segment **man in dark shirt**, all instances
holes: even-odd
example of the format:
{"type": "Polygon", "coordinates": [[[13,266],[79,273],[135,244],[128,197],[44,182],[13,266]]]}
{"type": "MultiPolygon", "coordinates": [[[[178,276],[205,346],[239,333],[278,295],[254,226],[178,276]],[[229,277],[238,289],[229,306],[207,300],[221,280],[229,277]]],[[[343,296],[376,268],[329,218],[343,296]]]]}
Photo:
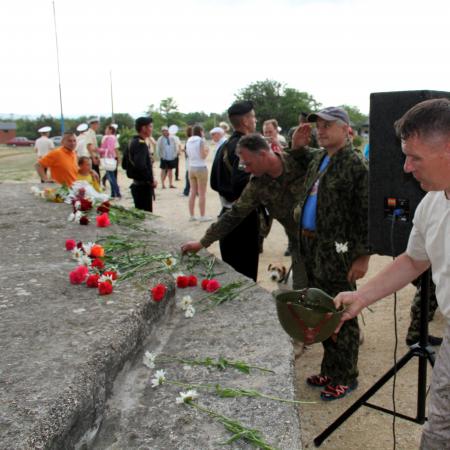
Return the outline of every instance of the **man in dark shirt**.
{"type": "MultiPolygon", "coordinates": [[[[228,110],[229,119],[234,129],[233,135],[217,150],[211,172],[211,187],[219,193],[222,206],[221,215],[230,210],[235,202],[241,195],[249,180],[250,175],[239,167],[239,158],[236,152],[238,142],[242,136],[256,131],[256,119],[252,101],[240,101],[234,103],[228,110]]],[[[254,210],[232,231],[219,241],[222,260],[226,262],[239,272],[256,281],[258,270],[259,248],[259,219],[258,212],[254,210]]]]}
{"type": "Polygon", "coordinates": [[[129,146],[124,155],[122,167],[126,170],[128,177],[134,179],[130,187],[134,202],[136,208],[152,212],[152,202],[154,193],[157,183],[154,179],[152,167],[148,145],[146,143],[146,138],[151,137],[153,128],[153,121],[151,117],[139,117],[135,122],[135,127],[138,134],[131,139],[129,146]]]}

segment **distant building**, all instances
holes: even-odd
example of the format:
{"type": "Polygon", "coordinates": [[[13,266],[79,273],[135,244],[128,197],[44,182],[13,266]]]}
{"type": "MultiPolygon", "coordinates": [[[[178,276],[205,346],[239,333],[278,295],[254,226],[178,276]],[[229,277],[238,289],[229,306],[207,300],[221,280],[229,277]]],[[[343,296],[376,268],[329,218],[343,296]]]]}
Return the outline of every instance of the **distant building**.
{"type": "Polygon", "coordinates": [[[16,124],[13,122],[0,122],[0,144],[3,144],[12,139],[16,137],[16,124]]]}

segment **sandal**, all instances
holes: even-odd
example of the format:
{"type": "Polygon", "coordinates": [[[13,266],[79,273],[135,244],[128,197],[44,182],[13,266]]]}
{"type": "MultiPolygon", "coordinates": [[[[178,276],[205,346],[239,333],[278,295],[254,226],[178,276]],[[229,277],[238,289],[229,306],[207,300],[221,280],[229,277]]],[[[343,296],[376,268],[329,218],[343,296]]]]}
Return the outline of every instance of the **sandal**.
{"type": "Polygon", "coordinates": [[[327,376],[325,376],[318,374],[320,375],[315,375],[311,376],[306,379],[307,384],[314,387],[323,387],[329,385],[331,382],[331,378],[327,376]]]}
{"type": "Polygon", "coordinates": [[[321,399],[325,401],[329,401],[339,399],[344,397],[352,391],[357,388],[358,384],[356,380],[349,385],[340,385],[330,384],[322,391],[320,395],[321,399]]]}

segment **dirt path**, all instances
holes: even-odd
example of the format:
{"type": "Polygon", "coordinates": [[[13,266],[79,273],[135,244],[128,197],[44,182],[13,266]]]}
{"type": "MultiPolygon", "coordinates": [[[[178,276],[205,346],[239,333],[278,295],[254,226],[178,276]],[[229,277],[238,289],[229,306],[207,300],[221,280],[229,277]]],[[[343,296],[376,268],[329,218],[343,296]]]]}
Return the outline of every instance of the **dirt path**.
{"type": "MultiPolygon", "coordinates": [[[[318,404],[302,406],[299,411],[301,418],[303,442],[304,448],[314,448],[313,439],[321,432],[382,375],[393,365],[394,341],[393,301],[388,299],[373,306],[373,312],[365,312],[366,325],[361,325],[365,336],[365,341],[360,350],[359,367],[360,371],[359,388],[347,398],[327,403],[319,400],[319,391],[307,387],[304,380],[309,375],[318,372],[322,355],[322,345],[311,346],[296,360],[297,387],[299,399],[316,400],[318,404]]],[[[381,450],[393,448],[392,429],[392,416],[363,407],[336,431],[331,436],[320,448],[326,449],[347,450],[354,449],[381,450]]],[[[180,196],[184,183],[184,161],[182,161],[180,173],[182,181],[176,183],[177,189],[156,189],[157,199],[154,206],[154,212],[165,218],[171,226],[186,233],[194,239],[200,239],[209,223],[190,222],[186,197],[180,196]]],[[[281,262],[288,266],[289,259],[283,256],[288,241],[282,228],[278,223],[274,223],[272,230],[264,245],[264,252],[261,256],[259,268],[259,284],[270,291],[276,288],[275,284],[269,280],[267,269],[268,263],[281,262]]],[[[415,416],[417,384],[417,362],[414,361],[401,371],[397,378],[396,398],[397,410],[405,414],[415,416]]],[[[411,285],[399,292],[397,314],[399,342],[398,358],[408,351],[404,341],[409,321],[409,312],[410,302],[415,290],[411,285]]],[[[397,450],[408,450],[418,448],[421,431],[421,426],[397,418],[397,450]]],[[[390,383],[373,398],[373,402],[390,409],[392,408],[392,383],[390,383]]],[[[214,192],[208,189],[206,214],[215,217],[220,209],[218,195],[214,192]]],[[[377,272],[390,261],[388,257],[373,256],[371,260],[369,275],[377,272]]],[[[121,203],[125,205],[132,205],[128,187],[130,182],[122,173],[119,180],[124,197],[121,203]]],[[[430,326],[431,334],[442,336],[444,321],[439,311],[430,326]]],[[[217,243],[209,248],[215,255],[220,256],[217,243]]],[[[11,172],[16,174],[21,171],[28,173],[22,162],[19,169],[11,172]]],[[[155,172],[159,178],[159,168],[155,162],[155,172]]],[[[37,175],[32,175],[33,180],[38,181],[37,175]]],[[[8,169],[2,167],[5,176],[8,169]]]]}

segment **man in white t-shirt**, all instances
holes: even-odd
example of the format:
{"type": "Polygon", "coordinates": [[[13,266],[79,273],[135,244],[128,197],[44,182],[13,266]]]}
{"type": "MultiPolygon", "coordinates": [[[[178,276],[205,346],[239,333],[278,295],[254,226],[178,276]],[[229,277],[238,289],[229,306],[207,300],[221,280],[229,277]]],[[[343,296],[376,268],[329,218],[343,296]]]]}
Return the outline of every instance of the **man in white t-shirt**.
{"type": "Polygon", "coordinates": [[[448,322],[443,341],[433,371],[428,409],[428,420],[424,426],[420,449],[425,450],[439,450],[450,449],[450,99],[436,99],[422,102],[410,109],[395,125],[398,134],[402,141],[402,150],[406,157],[404,168],[405,172],[410,173],[418,180],[422,188],[428,192],[419,205],[415,213],[412,229],[406,251],[357,291],[340,293],[335,299],[336,307],[346,304],[347,308],[342,317],[342,322],[357,316],[362,309],[400,289],[432,266],[432,275],[436,288],[436,295],[440,310],[448,322]]]}
{"type": "MultiPolygon", "coordinates": [[[[55,148],[53,141],[49,138],[49,134],[52,129],[50,126],[43,126],[38,131],[41,135],[35,142],[35,149],[38,160],[47,154],[51,150],[55,148]]],[[[41,182],[45,182],[42,179],[41,182]]]]}
{"type": "Polygon", "coordinates": [[[90,157],[90,154],[86,146],[86,133],[89,127],[87,123],[82,123],[77,126],[76,130],[79,134],[77,136],[77,145],[76,150],[78,158],[83,157],[90,157]]]}
{"type": "Polygon", "coordinates": [[[100,160],[98,150],[97,139],[96,135],[99,128],[100,123],[98,118],[91,118],[88,123],[90,128],[86,131],[85,138],[85,144],[91,158],[92,162],[92,169],[100,176],[100,170],[99,166],[100,164],[100,160]]]}

